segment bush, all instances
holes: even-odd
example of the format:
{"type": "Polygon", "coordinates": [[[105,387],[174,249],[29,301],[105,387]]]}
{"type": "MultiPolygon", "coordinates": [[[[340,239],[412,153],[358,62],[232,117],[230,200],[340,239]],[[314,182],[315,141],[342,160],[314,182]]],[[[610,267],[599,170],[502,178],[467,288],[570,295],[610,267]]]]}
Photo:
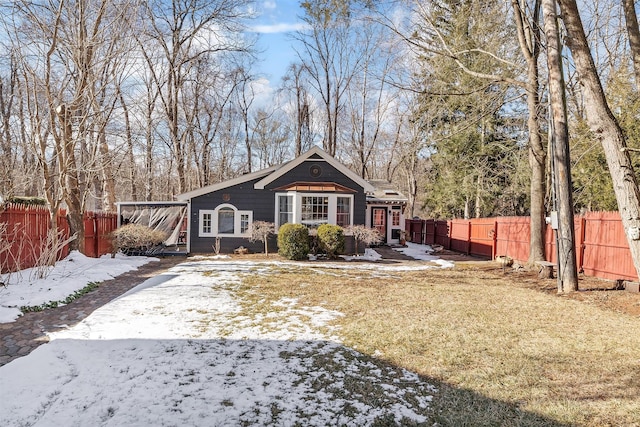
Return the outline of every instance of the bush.
{"type": "Polygon", "coordinates": [[[275,231],[275,224],[271,222],[259,221],[254,221],[251,226],[250,231],[251,234],[249,238],[251,242],[259,241],[263,242],[265,249],[265,254],[268,255],[268,242],[269,238],[275,231]]]}
{"type": "Polygon", "coordinates": [[[144,254],[162,243],[168,237],[166,233],[149,228],[149,227],[137,224],[128,224],[115,230],[111,233],[112,245],[115,253],[119,250],[126,254],[144,254]]]}
{"type": "Polygon", "coordinates": [[[346,231],[351,234],[354,238],[355,242],[355,252],[358,256],[358,243],[361,242],[367,245],[372,245],[381,243],[383,239],[381,235],[378,230],[374,228],[370,228],[363,225],[352,225],[347,227],[346,231]]]}
{"type": "Polygon", "coordinates": [[[318,227],[317,234],[320,246],[326,253],[329,258],[334,258],[340,253],[344,252],[345,240],[343,229],[337,225],[323,224],[318,227]]]}
{"type": "Polygon", "coordinates": [[[307,227],[301,224],[292,224],[288,223],[280,226],[278,233],[278,253],[285,258],[293,260],[300,260],[307,259],[309,251],[309,233],[307,227]]]}

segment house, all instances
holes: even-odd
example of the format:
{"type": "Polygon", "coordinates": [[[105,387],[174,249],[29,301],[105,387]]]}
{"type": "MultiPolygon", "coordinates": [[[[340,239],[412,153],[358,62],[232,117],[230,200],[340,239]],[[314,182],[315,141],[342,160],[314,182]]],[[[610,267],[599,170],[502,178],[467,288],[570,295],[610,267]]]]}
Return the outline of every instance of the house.
{"type": "Polygon", "coordinates": [[[401,231],[404,227],[403,211],[407,200],[386,182],[364,180],[320,148],[315,147],[291,161],[178,195],[177,200],[187,205],[187,253],[211,253],[218,238],[221,253],[228,253],[241,246],[248,247],[251,251],[262,252],[261,242],[250,243],[248,239],[252,221],[274,222],[277,230],[283,223],[302,223],[313,229],[323,223],[335,224],[343,227],[360,224],[377,228],[387,244],[399,243],[401,231]]]}

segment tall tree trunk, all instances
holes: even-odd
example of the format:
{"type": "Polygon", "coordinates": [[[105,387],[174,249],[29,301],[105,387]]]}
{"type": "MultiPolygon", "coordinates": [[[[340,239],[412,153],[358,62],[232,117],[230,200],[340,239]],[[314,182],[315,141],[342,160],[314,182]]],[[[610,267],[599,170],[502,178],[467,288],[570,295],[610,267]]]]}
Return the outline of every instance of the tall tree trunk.
{"type": "Polygon", "coordinates": [[[529,136],[529,164],[531,169],[530,186],[530,249],[528,263],[532,264],[536,261],[541,261],[545,259],[545,219],[546,173],[546,149],[542,136],[539,111],[540,107],[539,66],[538,61],[541,48],[540,37],[540,0],[535,0],[532,7],[532,16],[526,16],[526,4],[520,0],[512,0],[512,4],[520,47],[527,64],[527,73],[526,92],[528,113],[527,125],[529,136]]]}
{"type": "Polygon", "coordinates": [[[640,276],[640,241],[637,234],[640,229],[640,193],[635,173],[628,151],[624,134],[608,105],[587,40],[575,0],[559,0],[560,8],[567,33],[567,44],[570,49],[581,84],[584,97],[585,112],[590,129],[602,144],[611,176],[619,210],[636,271],[640,276]]]}
{"type": "Polygon", "coordinates": [[[623,7],[632,59],[635,76],[636,88],[640,87],[640,29],[638,23],[637,15],[635,9],[635,0],[622,0],[623,7]]]}
{"type": "Polygon", "coordinates": [[[103,194],[103,210],[107,212],[116,212],[115,202],[116,204],[116,186],[112,168],[113,164],[107,141],[105,126],[101,126],[98,137],[99,139],[98,143],[100,152],[102,180],[103,194]]]}
{"type": "Polygon", "coordinates": [[[556,200],[558,213],[557,245],[558,259],[558,293],[577,291],[578,287],[575,247],[575,238],[571,176],[569,150],[569,142],[565,87],[562,66],[562,60],[555,0],[543,0],[542,4],[544,15],[544,28],[547,41],[547,61],[549,69],[549,92],[552,115],[553,149],[552,150],[556,200]]]}
{"type": "Polygon", "coordinates": [[[71,120],[71,113],[66,105],[61,105],[56,108],[56,112],[60,120],[62,127],[62,133],[61,131],[64,161],[59,164],[61,176],[65,176],[65,181],[64,198],[68,208],[68,217],[71,234],[76,234],[78,237],[69,244],[71,250],[78,250],[83,254],[85,251],[85,237],[83,218],[82,203],[80,193],[77,163],[75,157],[75,145],[73,140],[71,120]]]}
{"type": "Polygon", "coordinates": [[[136,201],[138,200],[138,194],[136,182],[136,165],[134,151],[133,136],[129,114],[129,109],[124,99],[122,92],[119,92],[119,98],[121,106],[123,110],[123,115],[125,126],[125,131],[127,146],[127,156],[129,163],[129,171],[128,171],[131,189],[131,200],[136,201]]]}

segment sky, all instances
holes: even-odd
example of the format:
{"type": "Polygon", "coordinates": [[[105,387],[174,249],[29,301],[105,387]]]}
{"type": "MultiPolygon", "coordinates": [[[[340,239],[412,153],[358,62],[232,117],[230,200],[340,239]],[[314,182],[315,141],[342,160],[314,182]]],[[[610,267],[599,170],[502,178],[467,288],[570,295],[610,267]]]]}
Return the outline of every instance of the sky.
{"type": "Polygon", "coordinates": [[[259,70],[269,81],[272,87],[277,86],[291,63],[296,61],[296,55],[292,47],[292,42],[287,34],[302,28],[302,24],[299,18],[303,13],[299,5],[299,0],[268,0],[258,2],[257,6],[258,18],[251,23],[251,28],[259,37],[257,49],[264,52],[260,54],[262,61],[259,65],[259,70]]]}
{"type": "MultiPolygon", "coordinates": [[[[425,423],[430,403],[437,389],[413,372],[365,355],[340,343],[338,327],[331,325],[342,313],[320,306],[305,306],[293,297],[272,302],[270,310],[247,310],[243,295],[237,291],[244,275],[268,276],[288,270],[320,268],[319,275],[331,268],[336,276],[353,274],[360,276],[367,270],[378,276],[404,269],[425,269],[452,266],[447,262],[392,265],[379,263],[276,262],[256,262],[218,257],[191,257],[166,272],[146,280],[123,295],[95,311],[77,325],[49,334],[50,342],[0,368],[0,425],[73,426],[101,425],[110,426],[293,425],[297,422],[312,426],[339,425],[371,425],[377,419],[425,423]]],[[[142,257],[126,257],[89,259],[74,251],[68,258],[57,263],[46,278],[35,280],[28,270],[2,279],[10,284],[0,292],[0,305],[7,307],[6,293],[15,301],[23,293],[32,304],[37,302],[27,288],[34,286],[44,291],[57,287],[68,291],[86,284],[81,278],[90,273],[93,281],[100,275],[108,278],[155,259],[142,257]]],[[[404,252],[420,259],[440,261],[426,253],[428,247],[411,244],[404,252]]]]}

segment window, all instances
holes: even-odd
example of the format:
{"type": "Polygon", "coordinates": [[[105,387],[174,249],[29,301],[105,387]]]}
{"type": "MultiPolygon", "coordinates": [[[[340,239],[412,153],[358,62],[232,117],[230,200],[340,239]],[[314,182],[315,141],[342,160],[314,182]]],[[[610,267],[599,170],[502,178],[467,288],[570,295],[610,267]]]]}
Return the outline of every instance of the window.
{"type": "Polygon", "coordinates": [[[350,207],[351,198],[347,197],[337,197],[336,223],[338,226],[345,227],[351,224],[351,220],[350,215],[351,212],[350,207]]]}
{"type": "Polygon", "coordinates": [[[250,227],[250,223],[249,214],[245,213],[244,214],[240,214],[240,234],[244,234],[248,232],[250,227]]]}
{"type": "Polygon", "coordinates": [[[217,229],[219,234],[234,234],[235,226],[235,211],[230,208],[223,208],[218,210],[218,225],[217,229]]]}
{"type": "Polygon", "coordinates": [[[329,222],[329,198],[326,196],[303,196],[301,206],[301,223],[311,227],[316,227],[321,224],[329,222]]]}
{"type": "Polygon", "coordinates": [[[400,212],[398,211],[392,211],[392,226],[400,226],[400,212]]]}
{"type": "Polygon", "coordinates": [[[303,224],[311,228],[315,228],[324,223],[333,224],[345,227],[352,225],[353,221],[354,196],[350,194],[324,193],[318,193],[294,191],[285,192],[275,194],[275,216],[278,228],[286,223],[294,223],[303,224]]]}
{"type": "Polygon", "coordinates": [[[201,234],[211,234],[212,232],[212,214],[209,212],[203,212],[201,215],[201,234]]]}
{"type": "Polygon", "coordinates": [[[293,195],[278,195],[278,226],[286,223],[293,223],[293,195]]]}
{"type": "Polygon", "coordinates": [[[252,211],[239,211],[233,205],[227,204],[223,204],[212,210],[200,210],[199,215],[200,220],[199,227],[199,237],[214,237],[221,236],[244,237],[248,234],[252,221],[252,211]]]}

